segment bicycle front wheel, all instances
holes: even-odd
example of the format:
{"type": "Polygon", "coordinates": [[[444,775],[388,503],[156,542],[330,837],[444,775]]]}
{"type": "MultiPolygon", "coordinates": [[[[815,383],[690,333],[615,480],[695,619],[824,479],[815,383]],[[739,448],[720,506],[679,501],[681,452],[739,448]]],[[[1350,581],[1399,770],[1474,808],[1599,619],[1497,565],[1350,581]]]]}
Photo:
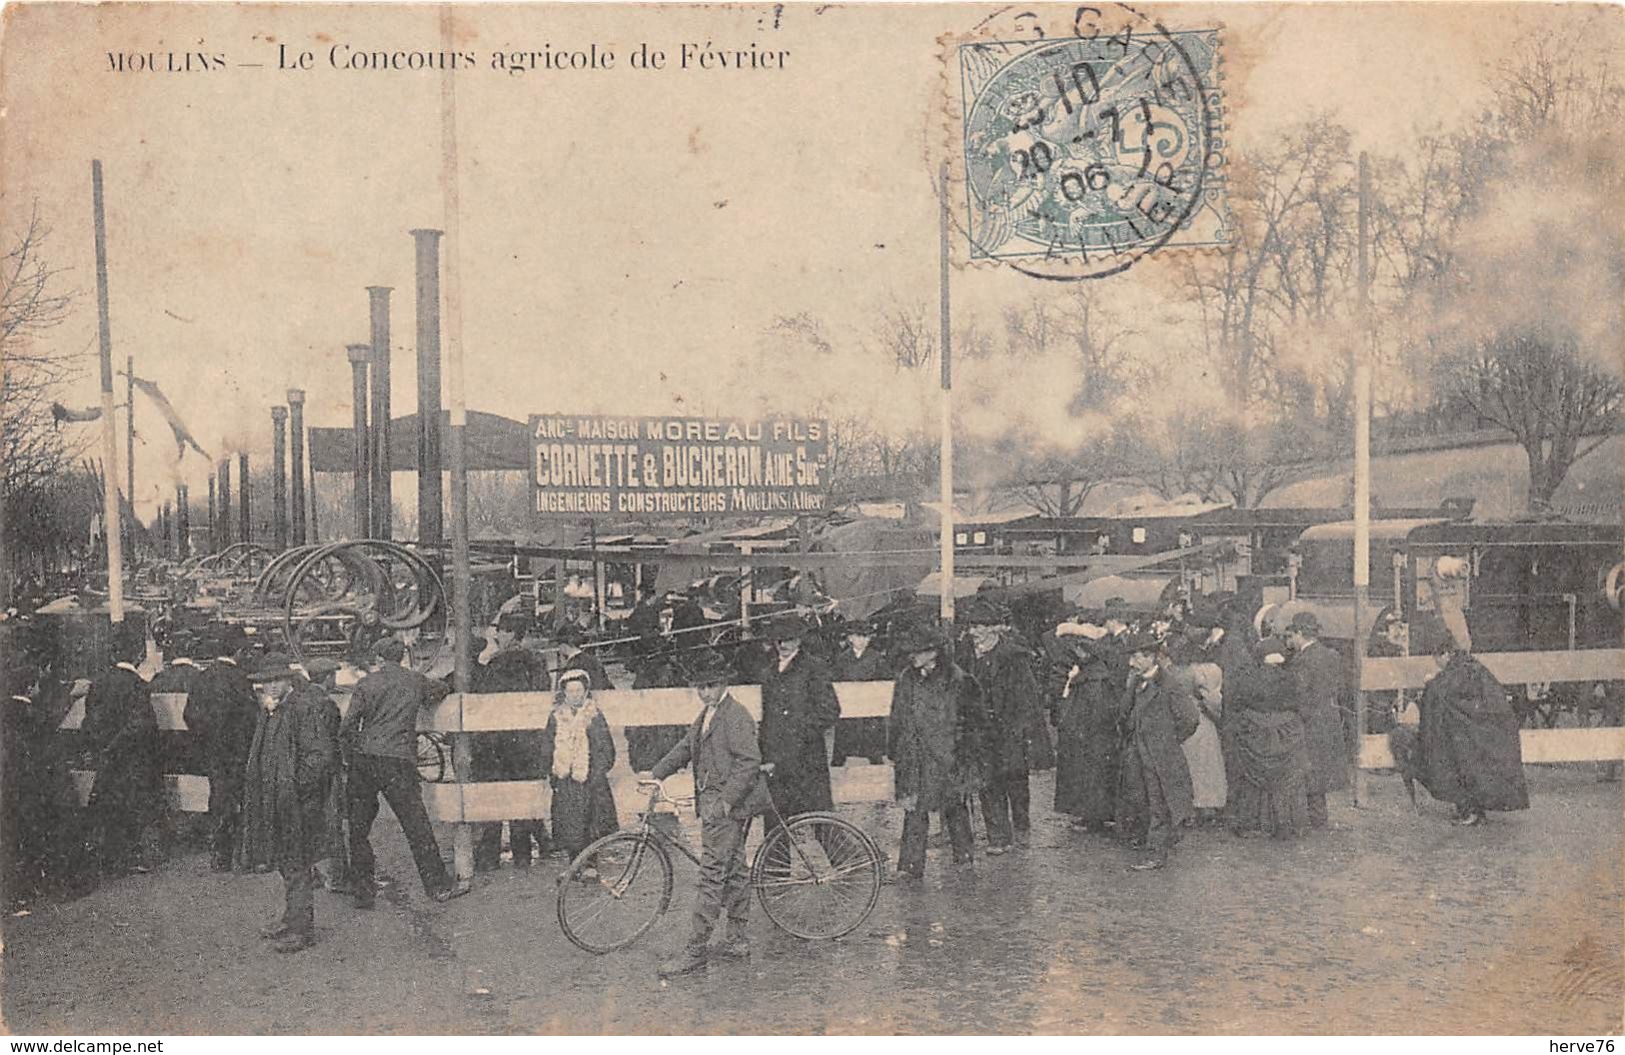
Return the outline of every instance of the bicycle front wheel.
{"type": "Polygon", "coordinates": [[[668,852],[647,834],[622,832],[600,838],[582,851],[559,880],[557,915],[562,931],[570,941],[585,951],[601,954],[623,948],[642,936],[670,906],[674,874],[668,852]]]}
{"type": "Polygon", "coordinates": [[[881,853],[867,834],[851,823],[827,813],[805,813],[791,818],[786,825],[770,831],[753,861],[751,880],[764,910],[777,927],[797,937],[810,940],[829,940],[844,936],[861,925],[875,906],[882,883],[881,853]]]}

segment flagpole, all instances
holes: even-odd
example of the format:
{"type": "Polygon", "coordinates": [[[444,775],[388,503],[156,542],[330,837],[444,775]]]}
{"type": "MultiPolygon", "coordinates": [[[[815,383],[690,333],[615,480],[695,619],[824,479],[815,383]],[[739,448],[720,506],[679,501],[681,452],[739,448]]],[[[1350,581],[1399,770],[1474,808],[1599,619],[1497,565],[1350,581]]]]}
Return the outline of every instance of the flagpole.
{"type": "Polygon", "coordinates": [[[955,615],[955,599],[953,475],[950,304],[949,205],[948,190],[949,165],[945,159],[940,168],[939,252],[941,396],[940,405],[940,540],[941,588],[940,617],[945,632],[951,633],[955,615]]]}
{"type": "MultiPolygon", "coordinates": [[[[446,240],[445,283],[445,360],[449,407],[448,455],[451,492],[451,560],[454,687],[458,693],[470,692],[470,665],[473,658],[470,598],[471,586],[465,434],[466,418],[460,260],[460,213],[456,117],[455,76],[449,64],[442,73],[442,170],[443,222],[446,240]]],[[[457,824],[454,834],[454,865],[458,880],[473,878],[473,833],[470,824],[457,824]]],[[[472,738],[466,734],[453,737],[453,762],[459,781],[471,779],[472,738]]],[[[453,47],[453,10],[449,4],[440,10],[442,45],[447,51],[453,47]]]]}
{"type": "MultiPolygon", "coordinates": [[[[1354,680],[1356,749],[1363,745],[1366,722],[1366,704],[1364,688],[1364,663],[1367,645],[1363,628],[1370,584],[1370,358],[1364,345],[1370,338],[1370,274],[1368,240],[1369,230],[1370,186],[1368,156],[1362,151],[1358,164],[1358,272],[1361,319],[1353,349],[1354,425],[1354,562],[1353,573],[1355,621],[1354,634],[1355,676],[1354,680]]],[[[1366,804],[1368,796],[1365,770],[1360,766],[1357,752],[1353,788],[1353,802],[1356,807],[1366,804]]]]}
{"type": "Polygon", "coordinates": [[[127,384],[126,427],[126,500],[129,506],[130,515],[126,535],[128,550],[132,563],[135,558],[135,541],[134,470],[133,466],[134,454],[134,429],[133,425],[134,403],[133,395],[134,391],[133,356],[127,354],[126,369],[127,384]]]}
{"type": "Polygon", "coordinates": [[[102,166],[100,160],[92,160],[94,241],[95,247],[104,451],[108,466],[103,485],[103,528],[107,546],[110,620],[114,624],[122,624],[124,616],[123,578],[123,558],[119,527],[121,521],[116,490],[117,446],[115,435],[112,354],[111,347],[102,166]]]}

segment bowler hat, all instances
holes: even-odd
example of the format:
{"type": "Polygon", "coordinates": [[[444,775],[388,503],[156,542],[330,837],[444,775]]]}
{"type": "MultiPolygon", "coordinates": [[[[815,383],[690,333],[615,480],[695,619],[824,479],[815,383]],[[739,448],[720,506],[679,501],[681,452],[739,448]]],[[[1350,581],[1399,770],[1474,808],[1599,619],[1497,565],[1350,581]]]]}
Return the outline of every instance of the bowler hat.
{"type": "Polygon", "coordinates": [[[1127,600],[1120,596],[1112,596],[1103,602],[1102,607],[1106,617],[1124,617],[1130,612],[1127,600]]]}
{"type": "Polygon", "coordinates": [[[706,649],[692,655],[683,665],[688,682],[692,685],[700,685],[729,682],[732,671],[726,659],[714,650],[706,649]]]}
{"type": "Polygon", "coordinates": [[[966,623],[973,626],[1007,626],[1010,622],[1010,612],[1008,606],[991,598],[975,597],[967,604],[964,617],[966,623]]]}
{"type": "Polygon", "coordinates": [[[1287,631],[1295,631],[1311,637],[1319,636],[1321,632],[1320,620],[1311,612],[1301,611],[1292,616],[1287,626],[1287,631]]]}
{"type": "Polygon", "coordinates": [[[381,638],[374,646],[373,651],[377,657],[386,661],[398,663],[405,656],[405,646],[401,641],[392,636],[381,638]]]}
{"type": "Polygon", "coordinates": [[[1184,620],[1185,626],[1205,630],[1223,625],[1220,610],[1209,604],[1200,604],[1191,607],[1185,614],[1184,620]]]}
{"type": "Polygon", "coordinates": [[[927,651],[934,651],[942,646],[942,639],[938,629],[924,622],[905,627],[898,635],[897,644],[900,650],[909,654],[927,651]]]}
{"type": "Polygon", "coordinates": [[[255,667],[248,677],[252,683],[263,683],[290,680],[300,673],[293,667],[289,656],[282,653],[272,653],[265,656],[255,667]]]}
{"type": "Polygon", "coordinates": [[[770,624],[768,630],[768,636],[772,641],[777,642],[789,639],[798,639],[806,636],[808,629],[806,621],[798,615],[788,614],[774,619],[770,624]]]}

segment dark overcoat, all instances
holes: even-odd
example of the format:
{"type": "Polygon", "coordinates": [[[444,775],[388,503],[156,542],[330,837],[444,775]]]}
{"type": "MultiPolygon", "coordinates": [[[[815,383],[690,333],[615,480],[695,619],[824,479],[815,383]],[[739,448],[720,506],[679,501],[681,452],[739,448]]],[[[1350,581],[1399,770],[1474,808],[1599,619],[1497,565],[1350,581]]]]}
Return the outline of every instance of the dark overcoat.
{"type": "Polygon", "coordinates": [[[1310,761],[1308,788],[1310,795],[1349,787],[1349,756],[1344,734],[1341,706],[1344,684],[1344,660],[1335,650],[1315,640],[1287,662],[1297,681],[1300,715],[1306,732],[1310,761]]]}
{"type": "MultiPolygon", "coordinates": [[[[539,732],[528,729],[477,734],[472,739],[472,760],[476,780],[501,781],[543,778],[547,771],[537,764],[541,741],[539,732]]],[[[549,678],[545,663],[529,650],[515,645],[498,651],[485,662],[474,667],[470,683],[475,693],[498,693],[548,691],[549,678]]]]}
{"type": "Polygon", "coordinates": [[[200,740],[210,784],[210,811],[218,816],[225,803],[233,801],[243,783],[246,761],[261,710],[255,693],[244,671],[232,661],[216,660],[193,678],[183,714],[184,721],[200,740]]]}
{"type": "Polygon", "coordinates": [[[1055,810],[1095,823],[1114,819],[1119,765],[1119,727],[1124,699],[1126,677],[1117,661],[1120,643],[1108,637],[1095,642],[1085,638],[1071,638],[1074,664],[1061,684],[1057,709],[1055,810]]]}
{"type": "Polygon", "coordinates": [[[1182,744],[1200,725],[1200,713],[1186,681],[1159,667],[1151,678],[1133,677],[1128,692],[1125,741],[1121,759],[1118,811],[1120,824],[1162,818],[1175,828],[1193,815],[1193,788],[1182,744]]]}
{"type": "MultiPolygon", "coordinates": [[[[876,758],[884,755],[886,748],[885,718],[881,717],[866,718],[844,718],[836,726],[834,753],[837,759],[853,756],[876,758]]],[[[888,681],[892,679],[892,668],[882,650],[872,644],[858,657],[848,643],[835,654],[832,663],[832,678],[837,682],[888,681]]]]}
{"type": "Polygon", "coordinates": [[[840,712],[828,666],[802,649],[781,673],[776,658],[764,673],[762,684],[762,719],[759,732],[762,761],[776,766],[767,780],[775,803],[784,817],[803,812],[833,809],[829,767],[824,735],[838,720],[840,712]]]}
{"type": "Polygon", "coordinates": [[[993,772],[1013,775],[1055,768],[1055,756],[1050,740],[1040,691],[1029,654],[1007,637],[1002,636],[989,652],[977,656],[972,650],[973,672],[981,691],[989,722],[989,763],[993,772]]]}
{"type": "Polygon", "coordinates": [[[987,721],[981,691],[975,679],[950,662],[944,649],[931,673],[923,675],[911,665],[896,677],[889,721],[889,754],[894,764],[894,796],[899,801],[914,795],[917,810],[938,811],[978,792],[985,785],[987,769],[987,721]]]}
{"type": "Polygon", "coordinates": [[[285,873],[311,865],[325,855],[326,830],[325,807],[337,749],[324,707],[325,694],[307,685],[298,686],[272,711],[263,710],[250,747],[245,783],[243,856],[247,867],[269,866],[285,873]]]}
{"type": "Polygon", "coordinates": [[[1445,667],[1426,683],[1420,702],[1421,782],[1436,799],[1471,808],[1504,811],[1528,809],[1528,794],[1522,765],[1519,723],[1500,683],[1478,660],[1465,653],[1455,653],[1445,667]]]}
{"type": "Polygon", "coordinates": [[[81,728],[86,748],[94,755],[96,775],[91,794],[91,803],[112,802],[131,804],[160,791],[162,775],[159,753],[158,728],[150,697],[150,687],[133,668],[121,665],[112,667],[92,681],[86,698],[85,717],[81,728]]]}

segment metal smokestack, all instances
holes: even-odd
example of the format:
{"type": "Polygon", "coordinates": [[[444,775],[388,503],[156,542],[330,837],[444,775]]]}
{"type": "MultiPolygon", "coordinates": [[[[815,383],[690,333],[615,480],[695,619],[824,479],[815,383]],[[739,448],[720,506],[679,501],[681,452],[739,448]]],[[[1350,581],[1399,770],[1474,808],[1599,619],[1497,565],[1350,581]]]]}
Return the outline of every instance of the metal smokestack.
{"type": "Polygon", "coordinates": [[[185,483],[177,484],[176,509],[177,558],[184,561],[190,557],[190,526],[189,489],[185,483]]]}
{"type": "Polygon", "coordinates": [[[222,549],[229,548],[233,543],[233,531],[231,511],[231,460],[229,455],[220,462],[218,474],[219,480],[219,515],[222,549]]]}
{"type": "Polygon", "coordinates": [[[219,551],[218,538],[216,480],[212,473],[208,480],[208,549],[211,554],[219,551]]]}
{"type": "Polygon", "coordinates": [[[306,393],[299,389],[290,389],[286,392],[290,413],[291,454],[290,480],[291,484],[292,532],[292,544],[297,547],[306,544],[306,512],[305,503],[303,406],[306,393]]]}
{"type": "Polygon", "coordinates": [[[434,229],[415,229],[410,232],[415,240],[416,261],[417,401],[418,437],[418,540],[427,543],[439,543],[443,538],[442,511],[442,469],[440,421],[441,407],[441,361],[439,299],[439,242],[442,232],[434,229]]]}
{"type": "Polygon", "coordinates": [[[371,500],[370,523],[373,537],[387,540],[392,537],[391,426],[391,362],[389,305],[390,287],[368,286],[371,326],[371,382],[370,496],[371,500]]]}
{"type": "Polygon", "coordinates": [[[352,368],[353,440],[353,475],[354,537],[359,539],[372,538],[370,527],[370,478],[368,412],[368,366],[371,355],[371,345],[358,343],[347,345],[347,356],[352,368]]]}
{"type": "Polygon", "coordinates": [[[240,526],[239,537],[242,542],[253,542],[251,506],[250,461],[248,453],[242,451],[239,455],[239,520],[240,526]]]}
{"type": "Polygon", "coordinates": [[[275,405],[271,410],[273,429],[273,534],[277,551],[286,550],[288,543],[287,500],[286,433],[287,408],[275,405]]]}

